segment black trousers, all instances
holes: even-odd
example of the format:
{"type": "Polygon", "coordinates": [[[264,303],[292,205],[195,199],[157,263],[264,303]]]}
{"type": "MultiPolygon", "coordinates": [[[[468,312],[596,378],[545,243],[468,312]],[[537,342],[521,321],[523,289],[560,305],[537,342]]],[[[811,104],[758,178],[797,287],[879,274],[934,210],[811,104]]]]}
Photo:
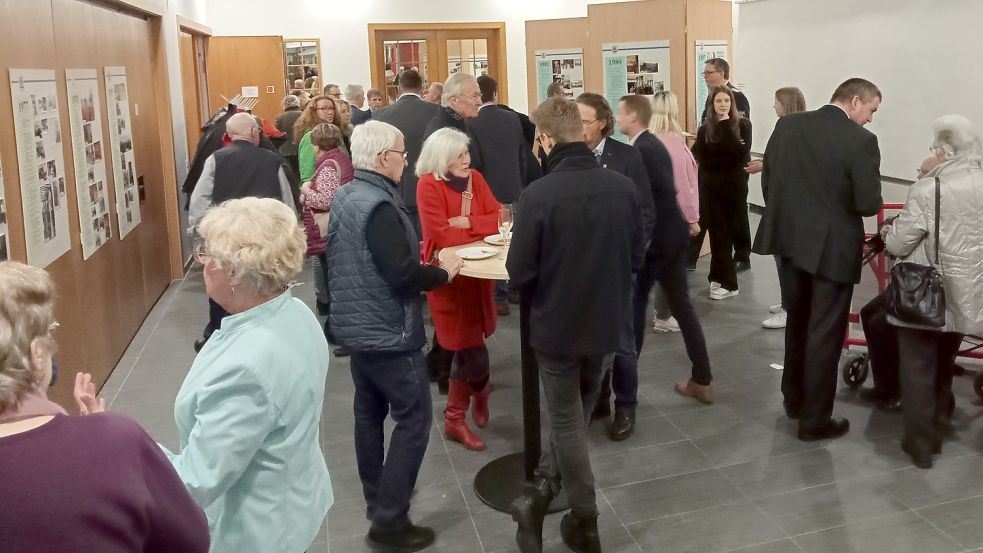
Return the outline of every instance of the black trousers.
{"type": "Polygon", "coordinates": [[[888,400],[900,398],[899,365],[899,348],[897,327],[889,323],[887,318],[891,289],[889,288],[868,302],[860,311],[861,321],[868,347],[868,358],[870,362],[872,371],[874,388],[881,398],[888,400]]]}
{"type": "MultiPolygon", "coordinates": [[[[743,187],[737,191],[738,196],[732,204],[732,210],[731,214],[734,218],[732,226],[734,230],[732,242],[734,253],[733,257],[736,262],[750,262],[752,239],[750,231],[747,199],[748,191],[746,181],[743,187]]],[[[695,266],[698,261],[708,228],[708,220],[705,210],[706,205],[704,199],[708,194],[705,186],[700,182],[700,232],[690,239],[688,262],[690,266],[695,266]]]]}
{"type": "Polygon", "coordinates": [[[963,337],[961,334],[898,327],[900,362],[901,392],[904,427],[904,438],[910,448],[917,453],[930,454],[940,442],[942,435],[935,421],[946,418],[952,397],[953,364],[963,337]]]}
{"type": "Polygon", "coordinates": [[[787,313],[793,301],[795,289],[795,271],[794,266],[789,263],[784,262],[781,256],[776,255],[774,257],[778,274],[781,299],[781,306],[787,313]]]}
{"type": "Polygon", "coordinates": [[[720,283],[725,290],[738,290],[738,285],[734,252],[737,239],[740,232],[739,211],[742,207],[746,218],[746,202],[747,188],[745,183],[743,187],[738,187],[732,182],[725,182],[718,186],[709,184],[705,187],[708,193],[706,198],[701,198],[701,205],[706,215],[702,217],[710,236],[711,257],[709,281],[720,283]]]}
{"type": "MultiPolygon", "coordinates": [[[[795,268],[795,298],[790,310],[785,336],[785,355],[782,387],[785,403],[788,409],[799,413],[800,430],[814,431],[824,428],[830,420],[837,386],[838,364],[848,323],[848,316],[854,285],[834,282],[795,268]]],[[[791,260],[783,258],[783,263],[791,264],[791,260]]]]}
{"type": "Polygon", "coordinates": [[[209,320],[203,332],[203,338],[207,341],[210,337],[212,333],[220,328],[221,322],[225,317],[231,315],[226,310],[210,298],[208,299],[209,307],[209,320]]]}
{"type": "Polygon", "coordinates": [[[437,335],[435,330],[430,350],[426,356],[426,361],[431,378],[439,382],[445,382],[450,378],[454,356],[454,351],[445,349],[439,344],[437,335]]]}

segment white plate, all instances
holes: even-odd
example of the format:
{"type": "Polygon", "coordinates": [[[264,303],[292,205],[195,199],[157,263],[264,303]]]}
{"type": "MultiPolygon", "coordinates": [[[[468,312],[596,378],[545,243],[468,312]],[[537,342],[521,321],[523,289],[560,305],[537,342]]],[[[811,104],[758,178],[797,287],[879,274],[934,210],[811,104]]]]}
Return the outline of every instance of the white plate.
{"type": "Polygon", "coordinates": [[[501,246],[505,244],[503,236],[500,234],[495,234],[486,237],[483,239],[486,243],[497,246],[501,246]]]}
{"type": "Polygon", "coordinates": [[[478,260],[490,258],[496,255],[498,251],[492,248],[480,247],[470,247],[461,249],[457,253],[458,256],[465,260],[478,260]]]}

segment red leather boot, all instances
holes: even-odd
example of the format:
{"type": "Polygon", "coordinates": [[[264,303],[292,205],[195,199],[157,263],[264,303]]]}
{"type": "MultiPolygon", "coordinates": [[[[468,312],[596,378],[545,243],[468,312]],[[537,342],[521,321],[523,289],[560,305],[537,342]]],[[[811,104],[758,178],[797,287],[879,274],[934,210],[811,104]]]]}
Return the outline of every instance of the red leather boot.
{"type": "Polygon", "coordinates": [[[445,434],[450,439],[459,442],[470,450],[485,450],[485,443],[468,428],[465,417],[469,407],[470,399],[470,389],[467,383],[459,380],[450,379],[445,412],[445,434]]]}
{"type": "Polygon", "coordinates": [[[477,427],[484,428],[487,426],[489,419],[489,412],[488,401],[492,388],[490,381],[486,381],[484,388],[479,391],[472,391],[473,402],[472,407],[472,417],[477,427]]]}

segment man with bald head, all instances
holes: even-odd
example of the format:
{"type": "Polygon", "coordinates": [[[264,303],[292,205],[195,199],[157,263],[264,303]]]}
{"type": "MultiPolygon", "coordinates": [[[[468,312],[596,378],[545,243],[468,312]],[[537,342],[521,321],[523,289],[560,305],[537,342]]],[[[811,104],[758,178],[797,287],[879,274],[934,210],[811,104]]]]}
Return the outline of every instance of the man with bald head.
{"type": "MultiPolygon", "coordinates": [[[[220,204],[228,200],[249,197],[258,197],[279,199],[292,208],[296,209],[291,189],[280,158],[277,154],[259,147],[261,130],[255,116],[242,112],[231,116],[226,123],[226,133],[232,141],[230,145],[215,152],[205,161],[201,174],[192,194],[189,209],[189,234],[195,235],[196,227],[210,207],[220,204]]],[[[229,314],[220,306],[209,298],[209,322],[204,329],[203,338],[195,341],[195,350],[199,351],[212,333],[219,328],[222,318],[229,314]]]]}

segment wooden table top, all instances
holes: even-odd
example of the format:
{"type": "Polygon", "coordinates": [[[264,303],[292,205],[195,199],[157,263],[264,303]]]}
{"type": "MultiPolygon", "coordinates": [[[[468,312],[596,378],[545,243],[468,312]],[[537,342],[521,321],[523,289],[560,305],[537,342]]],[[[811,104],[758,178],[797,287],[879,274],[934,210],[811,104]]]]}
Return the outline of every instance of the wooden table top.
{"type": "Polygon", "coordinates": [[[497,254],[489,258],[480,260],[464,260],[464,264],[459,274],[464,276],[481,279],[500,280],[507,280],[509,279],[505,264],[505,255],[503,255],[504,246],[496,246],[488,244],[483,241],[477,241],[472,243],[459,246],[445,248],[455,253],[462,249],[470,247],[480,247],[486,249],[492,249],[496,250],[497,254]]]}

